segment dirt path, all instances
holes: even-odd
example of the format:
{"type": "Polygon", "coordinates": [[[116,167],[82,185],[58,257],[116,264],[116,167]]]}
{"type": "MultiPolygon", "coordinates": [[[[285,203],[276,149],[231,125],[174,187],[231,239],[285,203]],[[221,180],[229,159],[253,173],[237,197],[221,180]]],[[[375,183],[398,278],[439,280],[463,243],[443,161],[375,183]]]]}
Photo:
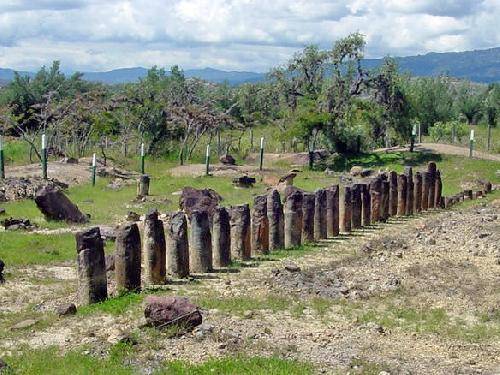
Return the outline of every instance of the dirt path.
{"type": "MultiPolygon", "coordinates": [[[[414,146],[416,152],[430,153],[443,154],[463,156],[468,157],[469,155],[469,149],[467,148],[453,145],[436,143],[420,143],[414,146]]],[[[495,161],[500,161],[500,155],[492,154],[487,153],[479,151],[473,151],[473,157],[476,158],[495,161]]],[[[399,151],[408,151],[408,145],[403,147],[383,148],[374,150],[374,152],[399,151]]]]}
{"type": "MultiPolygon", "coordinates": [[[[358,231],[349,236],[323,242],[314,250],[299,258],[251,263],[234,273],[217,273],[200,278],[201,283],[169,285],[160,294],[180,294],[189,296],[203,308],[204,324],[193,332],[174,337],[143,328],[142,304],[130,305],[120,316],[101,313],[51,320],[38,315],[42,322],[25,330],[11,330],[4,326],[6,334],[0,341],[0,356],[23,344],[31,348],[57,345],[63,350],[88,345],[98,357],[122,336],[132,333],[138,342],[134,347],[134,361],[145,373],[164,360],[185,359],[197,362],[212,356],[237,355],[275,355],[314,363],[322,373],[378,373],[382,371],[393,373],[471,374],[475,373],[494,374],[500,371],[500,199],[488,205],[424,215],[410,220],[401,220],[358,231]]],[[[0,290],[0,310],[5,314],[0,324],[13,325],[24,318],[33,305],[40,312],[50,313],[57,304],[74,300],[75,270],[71,262],[55,266],[18,269],[0,290]]]]}

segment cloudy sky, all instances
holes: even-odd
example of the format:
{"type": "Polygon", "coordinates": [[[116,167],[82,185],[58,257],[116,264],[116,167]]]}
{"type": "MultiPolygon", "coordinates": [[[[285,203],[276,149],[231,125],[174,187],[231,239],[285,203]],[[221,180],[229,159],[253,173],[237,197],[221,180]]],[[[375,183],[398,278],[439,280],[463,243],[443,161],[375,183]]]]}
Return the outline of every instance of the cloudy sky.
{"type": "Polygon", "coordinates": [[[123,67],[160,65],[168,67],[176,63],[185,69],[208,67],[237,70],[267,71],[269,67],[281,63],[306,44],[313,43],[325,48],[331,47],[333,41],[352,32],[359,31],[367,37],[366,57],[382,57],[389,54],[400,56],[430,52],[459,51],[500,46],[500,0],[225,0],[0,0],[0,67],[33,70],[56,59],[61,60],[64,70],[107,70],[123,67]]]}

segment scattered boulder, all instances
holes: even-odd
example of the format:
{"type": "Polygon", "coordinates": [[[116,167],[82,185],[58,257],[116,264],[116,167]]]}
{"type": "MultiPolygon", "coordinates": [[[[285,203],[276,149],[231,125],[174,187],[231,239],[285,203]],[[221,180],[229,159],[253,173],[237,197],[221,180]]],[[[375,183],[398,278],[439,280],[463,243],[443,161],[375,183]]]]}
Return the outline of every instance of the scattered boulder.
{"type": "Polygon", "coordinates": [[[87,223],[89,220],[88,216],[82,213],[75,204],[74,205],[61,190],[52,186],[46,186],[37,191],[35,198],[36,205],[48,220],[63,220],[72,223],[87,223]]]}
{"type": "Polygon", "coordinates": [[[236,165],[236,160],[229,154],[225,154],[219,158],[219,161],[224,165],[236,165]]]}
{"type": "Polygon", "coordinates": [[[233,178],[232,182],[235,186],[243,188],[247,188],[251,187],[255,184],[256,180],[255,178],[244,175],[246,176],[244,176],[233,178]]]}
{"type": "Polygon", "coordinates": [[[173,325],[179,325],[187,328],[188,329],[192,329],[202,323],[202,316],[197,306],[191,303],[188,298],[175,296],[171,297],[161,297],[151,296],[146,299],[146,305],[144,313],[148,325],[160,328],[167,327],[173,325]]]}
{"type": "Polygon", "coordinates": [[[61,182],[55,179],[51,179],[45,180],[39,177],[32,177],[28,178],[8,178],[0,180],[0,202],[12,201],[24,199],[31,199],[35,198],[36,192],[40,189],[46,186],[58,187],[62,189],[68,188],[68,185],[61,182]]]}
{"type": "Polygon", "coordinates": [[[222,197],[215,191],[211,189],[197,189],[190,187],[183,187],[179,200],[179,206],[190,218],[192,212],[196,210],[199,211],[203,211],[208,213],[211,218],[215,209],[222,200],[222,197]]]}
{"type": "Polygon", "coordinates": [[[29,328],[35,325],[38,321],[34,319],[28,319],[20,322],[11,327],[11,330],[24,329],[29,328]]]}
{"type": "Polygon", "coordinates": [[[3,272],[5,265],[4,261],[0,259],[0,284],[3,284],[5,281],[4,277],[3,272]]]}
{"type": "Polygon", "coordinates": [[[131,222],[135,222],[140,221],[140,215],[135,212],[131,211],[129,211],[126,216],[126,220],[131,222]]]}
{"type": "Polygon", "coordinates": [[[62,163],[69,164],[77,164],[79,163],[78,159],[71,157],[65,157],[59,161],[62,163]]]}
{"type": "Polygon", "coordinates": [[[0,215],[5,215],[6,213],[6,212],[5,208],[0,208],[0,215]]]}
{"type": "Polygon", "coordinates": [[[9,218],[11,219],[6,219],[1,222],[5,229],[6,230],[14,231],[19,230],[24,230],[28,231],[33,229],[36,227],[35,226],[31,224],[29,219],[21,219],[9,218]]]}
{"type": "Polygon", "coordinates": [[[56,313],[60,316],[75,315],[77,311],[76,305],[73,303],[66,303],[61,305],[56,308],[56,313]]]}

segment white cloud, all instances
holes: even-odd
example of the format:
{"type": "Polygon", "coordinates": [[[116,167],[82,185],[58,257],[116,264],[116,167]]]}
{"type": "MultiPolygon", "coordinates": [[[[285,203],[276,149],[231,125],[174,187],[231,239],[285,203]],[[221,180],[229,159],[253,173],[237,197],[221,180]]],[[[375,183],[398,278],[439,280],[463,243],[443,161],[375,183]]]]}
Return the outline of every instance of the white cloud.
{"type": "Polygon", "coordinates": [[[367,57],[379,57],[387,54],[405,55],[435,51],[454,51],[467,49],[500,46],[500,29],[497,24],[500,16],[500,6],[498,0],[297,0],[112,0],[0,0],[0,67],[12,67],[18,69],[35,69],[56,59],[60,59],[65,69],[101,70],[127,66],[168,66],[178,64],[185,68],[211,66],[216,68],[265,71],[272,66],[283,62],[297,50],[309,43],[315,43],[328,49],[336,39],[356,31],[363,33],[367,39],[367,57]]]}

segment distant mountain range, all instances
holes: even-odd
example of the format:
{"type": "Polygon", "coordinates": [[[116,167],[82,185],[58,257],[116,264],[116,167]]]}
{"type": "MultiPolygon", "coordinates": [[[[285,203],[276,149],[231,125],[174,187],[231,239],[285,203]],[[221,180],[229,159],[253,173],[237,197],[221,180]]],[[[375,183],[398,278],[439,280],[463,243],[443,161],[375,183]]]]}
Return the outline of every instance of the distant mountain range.
{"type": "MultiPolygon", "coordinates": [[[[458,78],[463,78],[482,83],[500,82],[500,47],[488,49],[453,53],[430,53],[423,55],[403,57],[396,57],[401,72],[408,72],[416,76],[433,76],[445,74],[458,78]]],[[[226,71],[209,68],[202,69],[184,70],[186,77],[194,77],[216,83],[226,82],[232,85],[238,85],[244,83],[264,81],[266,73],[260,73],[240,71],[226,71]]],[[[148,69],[141,67],[119,69],[103,72],[83,72],[84,78],[90,81],[112,84],[135,82],[146,76],[148,69]]],[[[0,85],[8,82],[14,78],[14,70],[0,68],[0,85]]],[[[366,59],[362,61],[365,68],[376,68],[381,65],[382,59],[366,59]]],[[[20,74],[32,76],[35,73],[19,71],[20,74]]]]}

